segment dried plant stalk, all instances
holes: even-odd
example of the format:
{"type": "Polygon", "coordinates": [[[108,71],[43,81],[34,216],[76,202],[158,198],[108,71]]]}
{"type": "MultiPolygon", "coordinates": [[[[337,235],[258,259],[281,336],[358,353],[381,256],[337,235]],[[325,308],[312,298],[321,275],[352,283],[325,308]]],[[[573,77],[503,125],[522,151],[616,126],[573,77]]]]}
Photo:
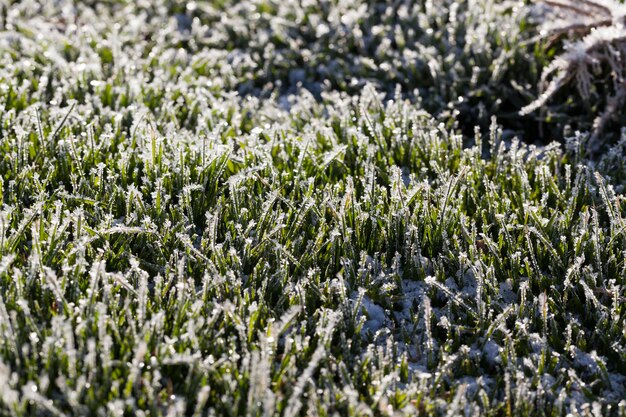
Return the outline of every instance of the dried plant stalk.
{"type": "Polygon", "coordinates": [[[557,19],[546,19],[541,29],[541,38],[548,39],[552,43],[566,35],[577,39],[566,44],[564,53],[555,58],[549,66],[544,69],[540,85],[541,95],[530,104],[521,109],[520,114],[527,115],[544,106],[561,88],[574,82],[583,100],[591,100],[595,78],[605,68],[610,71],[612,86],[612,95],[606,99],[605,109],[595,118],[591,140],[589,145],[592,150],[597,150],[602,144],[600,137],[610,120],[616,117],[626,102],[626,6],[614,0],[537,0],[552,10],[557,19]]]}

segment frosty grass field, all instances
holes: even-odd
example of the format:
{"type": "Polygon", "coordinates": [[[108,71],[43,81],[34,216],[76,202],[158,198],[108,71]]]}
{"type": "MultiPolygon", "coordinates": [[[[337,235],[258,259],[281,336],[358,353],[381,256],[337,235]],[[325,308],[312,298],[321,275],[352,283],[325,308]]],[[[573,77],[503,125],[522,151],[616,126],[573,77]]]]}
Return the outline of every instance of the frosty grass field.
{"type": "Polygon", "coordinates": [[[626,52],[625,5],[612,0],[553,1],[541,4],[502,0],[360,0],[68,1],[0,1],[0,416],[363,416],[626,416],[626,52]]]}

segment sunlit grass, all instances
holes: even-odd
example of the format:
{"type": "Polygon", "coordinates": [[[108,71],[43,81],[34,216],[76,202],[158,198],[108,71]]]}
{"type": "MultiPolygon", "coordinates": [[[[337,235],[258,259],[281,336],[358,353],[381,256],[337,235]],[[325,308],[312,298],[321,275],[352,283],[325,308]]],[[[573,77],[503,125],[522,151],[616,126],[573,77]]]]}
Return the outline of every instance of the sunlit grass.
{"type": "MultiPolygon", "coordinates": [[[[626,415],[626,210],[624,194],[626,137],[594,162],[587,158],[584,133],[548,146],[530,146],[502,132],[496,120],[469,138],[446,115],[398,89],[394,95],[369,82],[356,89],[329,88],[316,95],[303,88],[244,96],[241,84],[261,89],[266,81],[235,72],[229,45],[202,46],[194,28],[187,37],[171,13],[199,11],[166,2],[154,7],[118,4],[94,9],[80,6],[77,28],[70,28],[71,9],[39,10],[25,2],[4,8],[0,46],[0,316],[0,415],[501,415],[505,416],[626,415]],[[143,16],[140,25],[125,16],[143,16]]],[[[437,28],[433,4],[414,12],[437,28]]],[[[217,43],[239,39],[225,29],[206,36],[217,43]]],[[[258,69],[269,80],[289,74],[279,67],[258,69]]],[[[272,13],[273,2],[250,2],[262,16],[272,13]]],[[[448,100],[446,90],[425,100],[448,100]]]]}

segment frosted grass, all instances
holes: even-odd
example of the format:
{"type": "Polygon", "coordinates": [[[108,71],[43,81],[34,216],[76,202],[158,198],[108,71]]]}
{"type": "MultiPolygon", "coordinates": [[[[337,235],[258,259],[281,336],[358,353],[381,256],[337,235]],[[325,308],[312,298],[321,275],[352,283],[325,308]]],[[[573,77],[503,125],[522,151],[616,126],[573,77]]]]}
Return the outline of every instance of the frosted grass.
{"type": "Polygon", "coordinates": [[[0,65],[0,292],[0,415],[47,415],[626,415],[625,252],[624,165],[626,136],[593,162],[588,159],[585,132],[574,135],[565,143],[538,147],[511,140],[487,111],[488,129],[478,127],[470,139],[445,114],[450,94],[458,112],[458,91],[491,86],[479,70],[469,73],[437,52],[442,45],[499,63],[495,74],[505,78],[508,59],[502,58],[495,32],[500,12],[505,26],[516,3],[448,2],[444,12],[433,2],[400,5],[398,14],[374,26],[367,4],[345,1],[325,8],[288,2],[280,10],[274,2],[114,4],[104,7],[26,1],[3,8],[0,65]],[[267,82],[290,79],[290,60],[309,35],[288,24],[296,15],[328,43],[366,42],[357,30],[371,30],[378,51],[352,68],[337,67],[337,55],[317,56],[336,75],[328,89],[307,88],[320,81],[306,71],[291,74],[295,85],[266,87],[267,82]],[[409,84],[399,86],[376,68],[389,59],[407,72],[414,49],[397,47],[404,37],[405,46],[417,41],[434,84],[419,87],[420,103],[409,84]],[[254,59],[259,50],[272,47],[264,62],[254,59]],[[252,45],[229,44],[258,34],[252,45]],[[411,33],[411,22],[417,20],[424,33],[411,33]],[[247,22],[242,15],[250,9],[259,15],[247,22]]]}

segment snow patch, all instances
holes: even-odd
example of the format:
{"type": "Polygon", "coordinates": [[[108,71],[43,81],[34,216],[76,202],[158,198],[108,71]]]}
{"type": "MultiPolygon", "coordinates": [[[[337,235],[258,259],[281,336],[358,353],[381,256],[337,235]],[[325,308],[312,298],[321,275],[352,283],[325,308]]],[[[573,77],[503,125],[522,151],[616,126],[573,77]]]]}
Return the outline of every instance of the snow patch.
{"type": "Polygon", "coordinates": [[[366,320],[362,329],[362,335],[369,333],[367,332],[375,333],[384,327],[387,321],[387,317],[385,311],[381,306],[377,304],[366,295],[364,289],[360,287],[359,291],[353,293],[351,299],[356,303],[361,303],[358,307],[360,314],[365,317],[366,320]]]}
{"type": "Polygon", "coordinates": [[[494,366],[501,363],[501,358],[500,353],[502,349],[493,339],[489,339],[484,345],[482,349],[482,353],[483,357],[489,365],[494,366]]]}

